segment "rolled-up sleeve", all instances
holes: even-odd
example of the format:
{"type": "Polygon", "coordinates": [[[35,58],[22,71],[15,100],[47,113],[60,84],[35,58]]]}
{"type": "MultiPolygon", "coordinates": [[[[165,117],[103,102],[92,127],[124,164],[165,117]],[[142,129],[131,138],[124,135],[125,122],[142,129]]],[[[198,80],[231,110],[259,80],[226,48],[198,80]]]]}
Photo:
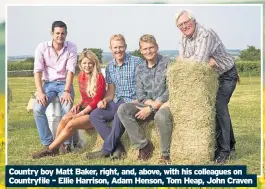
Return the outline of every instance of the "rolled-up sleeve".
{"type": "Polygon", "coordinates": [[[42,43],[40,43],[37,47],[35,51],[34,66],[34,74],[38,72],[43,72],[44,70],[44,59],[43,55],[44,49],[44,44],[42,43]]]}
{"type": "Polygon", "coordinates": [[[162,95],[158,97],[155,101],[162,102],[164,103],[168,101],[169,95],[168,89],[166,86],[166,89],[162,95]]]}
{"type": "Polygon", "coordinates": [[[144,89],[143,80],[141,79],[141,75],[142,73],[140,68],[139,68],[140,66],[140,65],[136,67],[135,75],[136,93],[137,99],[138,101],[143,103],[147,98],[146,93],[144,89]]]}
{"type": "Polygon", "coordinates": [[[66,70],[71,72],[74,73],[75,73],[75,69],[77,62],[77,46],[74,44],[72,44],[69,51],[69,55],[66,65],[66,70]]]}

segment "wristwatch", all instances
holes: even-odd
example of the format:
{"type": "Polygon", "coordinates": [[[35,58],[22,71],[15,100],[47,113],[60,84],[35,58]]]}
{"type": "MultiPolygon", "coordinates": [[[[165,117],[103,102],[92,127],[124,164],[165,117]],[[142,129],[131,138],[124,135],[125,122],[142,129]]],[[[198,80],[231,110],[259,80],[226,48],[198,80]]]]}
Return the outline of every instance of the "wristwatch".
{"type": "Polygon", "coordinates": [[[155,113],[155,109],[151,106],[153,105],[149,105],[149,107],[152,113],[155,113]]]}
{"type": "Polygon", "coordinates": [[[70,90],[64,90],[64,92],[70,93],[70,90]]]}

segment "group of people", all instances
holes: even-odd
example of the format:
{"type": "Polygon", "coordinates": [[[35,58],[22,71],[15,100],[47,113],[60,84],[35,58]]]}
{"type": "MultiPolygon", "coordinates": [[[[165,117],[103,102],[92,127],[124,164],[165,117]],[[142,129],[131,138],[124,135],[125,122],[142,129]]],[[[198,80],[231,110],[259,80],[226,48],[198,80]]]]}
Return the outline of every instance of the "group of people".
{"type": "MultiPolygon", "coordinates": [[[[172,117],[168,100],[169,94],[166,79],[166,72],[170,59],[159,54],[159,47],[154,36],[147,34],[140,37],[139,48],[144,59],[131,55],[126,52],[127,45],[124,36],[120,34],[112,35],[110,39],[110,50],[114,58],[107,64],[105,78],[101,73],[99,61],[96,55],[91,50],[82,51],[77,61],[77,49],[76,44],[66,41],[67,27],[63,21],[55,21],[52,25],[52,41],[39,43],[35,53],[34,76],[37,92],[34,107],[34,115],[40,138],[44,148],[32,154],[33,159],[48,156],[54,156],[59,154],[59,148],[62,144],[67,152],[71,152],[71,143],[76,144],[72,137],[78,129],[95,129],[104,141],[101,151],[86,153],[86,159],[111,158],[119,159],[127,153],[121,141],[121,137],[126,129],[133,146],[140,151],[137,159],[145,161],[152,157],[154,147],[153,142],[147,139],[141,123],[153,120],[159,131],[161,156],[159,163],[167,164],[171,162],[170,153],[171,139],[173,127],[172,117]],[[60,99],[63,117],[58,126],[55,138],[51,133],[45,113],[47,106],[58,95],[60,99]],[[78,76],[78,81],[81,100],[73,106],[74,96],[73,79],[77,62],[80,69],[78,76]],[[112,120],[112,127],[108,125],[112,120]]],[[[235,88],[238,77],[234,59],[225,51],[225,47],[216,33],[198,24],[191,10],[182,10],[176,14],[175,21],[177,26],[181,31],[178,61],[187,60],[200,63],[205,63],[217,71],[219,75],[219,87],[216,102],[216,125],[217,137],[215,159],[215,163],[225,163],[234,149],[235,141],[228,109],[228,103],[235,88]]]]}

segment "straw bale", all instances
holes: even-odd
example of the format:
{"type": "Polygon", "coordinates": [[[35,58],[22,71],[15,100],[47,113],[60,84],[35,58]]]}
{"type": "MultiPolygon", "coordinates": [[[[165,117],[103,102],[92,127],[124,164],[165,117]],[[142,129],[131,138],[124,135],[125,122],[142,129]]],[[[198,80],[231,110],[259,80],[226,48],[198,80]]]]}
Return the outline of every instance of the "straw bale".
{"type": "Polygon", "coordinates": [[[171,156],[173,161],[179,164],[201,164],[209,162],[213,158],[215,143],[215,110],[216,94],[218,87],[218,79],[216,71],[215,71],[206,64],[201,64],[189,62],[177,62],[170,65],[168,69],[168,79],[169,99],[170,109],[173,117],[174,127],[172,135],[171,156]]]}

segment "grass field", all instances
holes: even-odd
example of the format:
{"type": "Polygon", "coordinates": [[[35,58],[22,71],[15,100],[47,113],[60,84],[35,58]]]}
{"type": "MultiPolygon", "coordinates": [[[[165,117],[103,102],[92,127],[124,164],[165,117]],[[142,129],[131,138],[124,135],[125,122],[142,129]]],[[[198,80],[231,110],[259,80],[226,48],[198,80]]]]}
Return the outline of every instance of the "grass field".
{"type": "MultiPolygon", "coordinates": [[[[33,78],[26,77],[24,78],[9,78],[8,82],[13,94],[13,100],[10,105],[10,110],[8,118],[8,164],[67,164],[71,165],[108,164],[140,164],[136,161],[130,161],[126,159],[118,161],[102,160],[97,160],[92,162],[84,159],[84,152],[90,149],[86,149],[69,154],[63,155],[56,157],[52,157],[36,160],[31,159],[31,153],[36,150],[40,149],[42,147],[40,143],[39,138],[32,113],[26,113],[26,107],[28,100],[35,88],[33,78]]],[[[240,86],[238,84],[230,103],[230,111],[237,143],[236,148],[236,152],[228,164],[247,165],[248,167],[248,173],[260,174],[260,165],[261,157],[260,142],[261,138],[260,119],[260,77],[242,77],[240,86]]],[[[154,157],[145,164],[156,164],[154,157]]],[[[90,138],[89,142],[92,146],[94,144],[95,138],[90,138]]],[[[76,86],[76,101],[80,98],[76,86]]],[[[76,77],[74,85],[77,86],[76,77]]],[[[178,164],[178,162],[173,162],[173,164],[178,164]]],[[[211,161],[209,164],[213,164],[211,161]]]]}

